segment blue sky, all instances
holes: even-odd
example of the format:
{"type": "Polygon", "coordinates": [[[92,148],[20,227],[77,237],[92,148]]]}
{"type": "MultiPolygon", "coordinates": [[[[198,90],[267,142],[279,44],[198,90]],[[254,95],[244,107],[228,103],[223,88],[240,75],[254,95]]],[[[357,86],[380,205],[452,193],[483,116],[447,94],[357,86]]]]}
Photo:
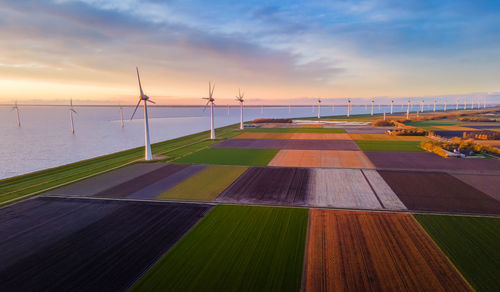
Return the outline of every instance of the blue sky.
{"type": "Polygon", "coordinates": [[[216,95],[229,100],[240,86],[256,101],[277,102],[319,96],[327,98],[399,96],[430,96],[486,94],[499,92],[500,44],[500,1],[194,1],[157,1],[43,0],[0,1],[0,72],[4,94],[0,99],[60,99],[71,98],[101,101],[112,99],[134,100],[137,95],[134,72],[136,64],[140,67],[148,93],[164,103],[191,103],[206,92],[206,83],[211,80],[217,83],[216,95]]]}

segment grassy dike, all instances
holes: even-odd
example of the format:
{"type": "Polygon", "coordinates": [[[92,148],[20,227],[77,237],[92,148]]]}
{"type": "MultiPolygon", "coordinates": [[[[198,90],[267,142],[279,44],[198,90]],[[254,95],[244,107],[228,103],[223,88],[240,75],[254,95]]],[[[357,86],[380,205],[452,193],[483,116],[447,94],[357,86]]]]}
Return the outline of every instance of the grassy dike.
{"type": "MultiPolygon", "coordinates": [[[[144,147],[138,147],[132,149],[77,162],[57,167],[0,180],[0,206],[15,202],[22,199],[39,194],[50,189],[79,180],[122,166],[139,161],[144,157],[144,147]]],[[[153,155],[159,156],[163,156],[163,161],[171,161],[200,150],[204,149],[217,142],[208,139],[209,131],[198,133],[174,139],[152,144],[152,149],[153,155]]],[[[216,129],[216,135],[217,139],[226,139],[234,136],[240,133],[236,124],[216,129]]]]}

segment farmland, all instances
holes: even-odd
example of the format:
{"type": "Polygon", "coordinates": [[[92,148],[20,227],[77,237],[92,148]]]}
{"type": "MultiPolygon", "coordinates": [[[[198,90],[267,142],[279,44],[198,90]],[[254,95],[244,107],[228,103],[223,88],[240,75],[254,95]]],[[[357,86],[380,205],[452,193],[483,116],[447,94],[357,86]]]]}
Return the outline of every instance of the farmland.
{"type": "Polygon", "coordinates": [[[318,140],[351,140],[350,136],[345,133],[279,133],[257,132],[245,132],[235,137],[235,138],[240,139],[297,139],[318,140]]]}
{"type": "Polygon", "coordinates": [[[364,151],[366,155],[376,168],[385,169],[403,169],[426,170],[449,170],[484,171],[500,171],[500,160],[490,159],[463,159],[443,158],[435,154],[426,152],[395,152],[373,151],[364,151]]]}
{"type": "Polygon", "coordinates": [[[391,141],[369,140],[356,140],[356,143],[362,151],[400,151],[404,152],[411,151],[424,151],[420,146],[420,141],[391,141]]]}
{"type": "Polygon", "coordinates": [[[351,134],[347,134],[352,138],[350,139],[356,140],[387,141],[422,141],[429,140],[429,138],[422,136],[398,136],[383,134],[372,134],[368,133],[368,134],[353,133],[351,134]]]}
{"type": "Polygon", "coordinates": [[[265,166],[276,154],[279,150],[269,149],[250,149],[228,148],[208,148],[184,157],[174,162],[181,163],[208,164],[237,165],[246,165],[265,166]]]}
{"type": "Polygon", "coordinates": [[[346,291],[388,290],[399,291],[407,290],[450,291],[471,291],[467,284],[411,216],[407,214],[374,213],[351,211],[325,210],[318,210],[312,209],[310,215],[309,242],[306,253],[307,257],[305,268],[305,291],[346,291]]]}
{"type": "Polygon", "coordinates": [[[1,245],[0,252],[0,291],[67,290],[100,290],[113,291],[126,289],[150,265],[164,253],[208,211],[209,207],[204,205],[166,204],[80,199],[36,198],[2,209],[0,215],[1,245]],[[15,219],[23,216],[22,220],[15,219]]]}
{"type": "Polygon", "coordinates": [[[500,202],[452,176],[446,173],[434,172],[391,171],[379,171],[380,174],[409,210],[444,212],[449,212],[489,214],[500,214],[500,202]]]}
{"type": "Polygon", "coordinates": [[[212,146],[216,148],[240,148],[263,149],[282,149],[305,150],[359,150],[359,148],[354,141],[350,140],[310,140],[288,139],[229,139],[212,146]]]}
{"type": "Polygon", "coordinates": [[[345,168],[373,168],[372,164],[362,151],[327,150],[282,150],[270,161],[269,166],[305,167],[322,167],[345,168]]]}
{"type": "Polygon", "coordinates": [[[496,218],[467,217],[459,216],[417,215],[415,217],[453,263],[461,272],[477,291],[496,291],[500,285],[499,269],[500,265],[500,254],[497,249],[500,245],[500,219],[496,218]]]}
{"type": "Polygon", "coordinates": [[[490,174],[485,174],[481,175],[475,174],[452,174],[452,175],[471,186],[500,201],[500,175],[490,174]]]}
{"type": "Polygon", "coordinates": [[[233,166],[211,165],[198,172],[194,175],[161,194],[156,199],[162,199],[188,201],[212,201],[226,188],[247,169],[246,167],[238,166],[233,166]]]}
{"type": "Polygon", "coordinates": [[[132,291],[300,291],[307,225],[308,210],[295,208],[252,207],[246,206],[221,206],[216,207],[173,248],[133,287],[132,291]]]}
{"type": "Polygon", "coordinates": [[[301,127],[299,128],[251,128],[245,129],[245,132],[260,132],[281,133],[343,133],[347,132],[343,129],[339,128],[335,129],[336,128],[311,128],[301,127]]]}
{"type": "Polygon", "coordinates": [[[310,170],[302,168],[277,168],[251,167],[233,184],[218,197],[216,201],[232,203],[266,204],[277,205],[287,205],[291,206],[296,205],[302,206],[306,204],[307,191],[310,173],[310,170]]]}

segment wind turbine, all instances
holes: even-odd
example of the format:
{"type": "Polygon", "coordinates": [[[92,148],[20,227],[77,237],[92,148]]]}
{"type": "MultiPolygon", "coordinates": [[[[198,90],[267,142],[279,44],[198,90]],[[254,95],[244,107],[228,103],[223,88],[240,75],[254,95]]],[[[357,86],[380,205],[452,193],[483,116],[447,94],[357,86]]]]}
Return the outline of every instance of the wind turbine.
{"type": "Polygon", "coordinates": [[[320,113],[320,109],[321,99],[319,99],[317,100],[318,104],[318,119],[322,118],[321,117],[320,113]]]}
{"type": "Polygon", "coordinates": [[[21,125],[19,113],[19,109],[18,104],[16,99],[14,106],[13,105],[12,110],[16,110],[17,120],[18,127],[21,127],[21,125]]]}
{"type": "Polygon", "coordinates": [[[347,114],[347,118],[351,117],[350,116],[351,101],[349,98],[348,101],[347,114]]]}
{"type": "Polygon", "coordinates": [[[202,98],[207,100],[207,104],[205,106],[204,111],[208,105],[209,103],[210,105],[210,110],[211,122],[211,126],[210,139],[214,140],[215,139],[214,126],[214,103],[213,92],[215,87],[215,83],[212,88],[212,86],[210,82],[209,83],[209,97],[202,98]]]}
{"type": "Polygon", "coordinates": [[[437,111],[436,110],[436,98],[434,101],[433,112],[437,111]]]}
{"type": "Polygon", "coordinates": [[[391,104],[390,113],[392,116],[393,112],[394,100],[391,100],[391,104]]]}
{"type": "Polygon", "coordinates": [[[471,108],[473,111],[474,107],[474,98],[471,98],[471,108]]]}
{"type": "Polygon", "coordinates": [[[424,101],[423,99],[421,103],[421,107],[420,111],[423,112],[424,108],[424,101]]]}
{"type": "Polygon", "coordinates": [[[70,106],[69,110],[70,116],[70,123],[72,131],[72,134],[76,133],[75,132],[73,118],[73,113],[77,113],[73,108],[72,99],[70,99],[70,106]]]}
{"type": "Polygon", "coordinates": [[[457,97],[456,102],[456,110],[458,110],[459,103],[459,99],[457,97]]]}
{"type": "Polygon", "coordinates": [[[464,98],[464,110],[468,109],[467,108],[467,105],[466,98],[464,98]]]}
{"type": "Polygon", "coordinates": [[[444,103],[444,110],[446,113],[447,107],[447,101],[445,98],[444,103]]]}
{"type": "Polygon", "coordinates": [[[372,99],[371,102],[371,116],[373,116],[374,101],[374,99],[372,99]]]}
{"type": "Polygon", "coordinates": [[[485,110],[486,106],[486,97],[484,97],[483,107],[485,110]]]}
{"type": "Polygon", "coordinates": [[[152,160],[152,155],[150,142],[149,129],[148,119],[147,102],[150,102],[154,104],[156,103],[151,100],[150,100],[148,96],[144,94],[141,83],[138,69],[136,66],[136,69],[138,81],[140,91],[140,95],[139,100],[137,104],[131,117],[131,121],[132,120],[142,100],[143,102],[144,100],[144,115],[145,137],[145,160],[152,160]]]}
{"type": "Polygon", "coordinates": [[[243,124],[243,112],[244,94],[242,93],[241,92],[239,88],[239,92],[237,97],[236,95],[236,101],[239,101],[240,103],[240,130],[242,130],[244,129],[243,124]]]}
{"type": "Polygon", "coordinates": [[[409,120],[410,105],[410,98],[408,101],[407,111],[406,115],[406,119],[409,120]]]}

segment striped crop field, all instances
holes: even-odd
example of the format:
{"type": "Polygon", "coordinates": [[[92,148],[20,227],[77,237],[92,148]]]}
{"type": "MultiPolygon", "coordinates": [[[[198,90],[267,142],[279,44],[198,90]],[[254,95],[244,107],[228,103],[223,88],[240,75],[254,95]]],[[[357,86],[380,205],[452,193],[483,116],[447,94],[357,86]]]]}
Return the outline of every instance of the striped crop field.
{"type": "Polygon", "coordinates": [[[473,217],[455,216],[425,215],[420,215],[416,214],[414,216],[430,235],[452,262],[462,273],[474,288],[478,291],[497,291],[500,286],[500,255],[499,251],[500,243],[500,218],[473,217]]]}
{"type": "Polygon", "coordinates": [[[212,201],[246,170],[248,168],[241,166],[210,165],[192,176],[176,185],[158,196],[157,199],[168,200],[195,201],[212,201]]]}
{"type": "Polygon", "coordinates": [[[50,198],[46,197],[27,200],[1,209],[0,222],[0,291],[124,291],[151,265],[155,262],[212,207],[201,204],[158,203],[70,198],[50,198]]]}
{"type": "Polygon", "coordinates": [[[273,158],[269,164],[269,166],[300,167],[351,168],[374,168],[373,164],[369,160],[362,151],[336,150],[280,150],[277,155],[273,158]]]}
{"type": "Polygon", "coordinates": [[[291,139],[229,139],[212,146],[216,148],[239,148],[262,149],[284,149],[307,150],[359,150],[359,148],[355,142],[351,140],[313,140],[291,139]]]}
{"type": "Polygon", "coordinates": [[[306,254],[305,275],[304,291],[471,291],[470,287],[443,254],[410,214],[311,209],[310,216],[309,238],[306,254]]]}
{"type": "Polygon", "coordinates": [[[245,132],[233,138],[240,139],[300,139],[321,140],[351,140],[350,136],[345,133],[288,133],[258,132],[245,132]]]}
{"type": "Polygon", "coordinates": [[[264,166],[268,164],[278,151],[274,149],[254,149],[232,148],[208,148],[184,157],[174,162],[179,163],[208,164],[237,165],[247,165],[264,166]]]}
{"type": "Polygon", "coordinates": [[[343,133],[347,132],[344,129],[340,128],[310,128],[302,127],[300,128],[250,128],[245,130],[245,132],[261,132],[282,133],[343,133]]]}
{"type": "Polygon", "coordinates": [[[420,141],[392,141],[370,140],[355,140],[356,143],[362,151],[395,151],[400,152],[415,151],[419,152],[420,151],[424,151],[420,146],[420,141]]]}
{"type": "Polygon", "coordinates": [[[220,205],[216,207],[184,237],[133,287],[131,291],[299,291],[301,287],[302,270],[307,227],[308,210],[297,208],[282,208],[220,205]]]}

